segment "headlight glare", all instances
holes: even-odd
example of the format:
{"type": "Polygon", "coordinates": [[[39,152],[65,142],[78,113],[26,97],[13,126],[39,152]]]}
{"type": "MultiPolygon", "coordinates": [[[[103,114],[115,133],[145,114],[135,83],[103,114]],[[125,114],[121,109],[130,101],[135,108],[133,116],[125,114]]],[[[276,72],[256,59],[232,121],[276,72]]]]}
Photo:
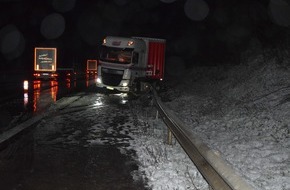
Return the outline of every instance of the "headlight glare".
{"type": "Polygon", "coordinates": [[[127,87],[128,85],[128,83],[127,82],[123,82],[122,85],[123,87],[127,87]]]}
{"type": "Polygon", "coordinates": [[[99,78],[97,78],[97,83],[101,84],[102,82],[103,81],[99,78]]]}

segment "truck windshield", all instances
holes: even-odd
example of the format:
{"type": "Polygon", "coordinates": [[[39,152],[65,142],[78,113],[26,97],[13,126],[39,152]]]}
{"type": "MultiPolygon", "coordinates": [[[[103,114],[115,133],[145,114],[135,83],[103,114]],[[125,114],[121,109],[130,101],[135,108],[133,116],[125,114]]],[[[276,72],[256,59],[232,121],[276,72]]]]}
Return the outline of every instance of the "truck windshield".
{"type": "Polygon", "coordinates": [[[117,63],[123,64],[127,64],[131,63],[131,61],[132,53],[134,49],[132,48],[116,48],[112,47],[102,46],[100,53],[100,60],[103,61],[117,63]]]}

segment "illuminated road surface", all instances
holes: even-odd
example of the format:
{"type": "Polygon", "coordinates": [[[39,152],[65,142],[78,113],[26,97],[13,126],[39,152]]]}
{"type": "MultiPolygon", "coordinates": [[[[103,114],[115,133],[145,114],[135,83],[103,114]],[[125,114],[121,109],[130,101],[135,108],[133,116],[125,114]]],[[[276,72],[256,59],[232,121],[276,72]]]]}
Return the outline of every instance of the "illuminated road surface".
{"type": "Polygon", "coordinates": [[[105,95],[92,91],[78,94],[74,101],[70,103],[63,109],[57,110],[59,104],[65,103],[70,97],[64,98],[50,110],[56,110],[48,117],[41,120],[37,125],[35,129],[24,135],[0,152],[0,188],[5,190],[13,189],[30,190],[34,189],[39,190],[78,190],[82,189],[86,190],[105,189],[146,189],[144,186],[144,181],[138,171],[138,167],[134,159],[135,151],[128,151],[129,142],[131,138],[130,134],[137,130],[137,126],[135,126],[126,96],[114,95],[105,95]]]}
{"type": "Polygon", "coordinates": [[[8,84],[10,89],[14,86],[13,91],[9,90],[2,90],[0,98],[0,133],[10,128],[9,123],[13,122],[12,127],[17,123],[21,122],[32,114],[36,114],[40,113],[54,103],[59,99],[69,93],[74,92],[86,90],[92,86],[95,86],[95,77],[87,77],[82,79],[76,80],[71,80],[68,78],[63,78],[58,81],[44,81],[36,80],[32,81],[24,80],[21,84],[15,83],[8,84]]]}

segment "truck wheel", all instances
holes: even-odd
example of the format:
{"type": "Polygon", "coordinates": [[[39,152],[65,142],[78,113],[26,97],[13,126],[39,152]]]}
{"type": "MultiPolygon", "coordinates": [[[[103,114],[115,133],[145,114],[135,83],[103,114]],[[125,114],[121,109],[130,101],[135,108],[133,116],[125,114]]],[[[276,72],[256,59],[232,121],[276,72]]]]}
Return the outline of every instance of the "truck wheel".
{"type": "Polygon", "coordinates": [[[156,91],[159,91],[161,88],[159,81],[154,81],[153,86],[156,91]]]}
{"type": "Polygon", "coordinates": [[[136,81],[134,84],[134,92],[136,93],[140,93],[141,91],[141,85],[140,81],[136,81]]]}

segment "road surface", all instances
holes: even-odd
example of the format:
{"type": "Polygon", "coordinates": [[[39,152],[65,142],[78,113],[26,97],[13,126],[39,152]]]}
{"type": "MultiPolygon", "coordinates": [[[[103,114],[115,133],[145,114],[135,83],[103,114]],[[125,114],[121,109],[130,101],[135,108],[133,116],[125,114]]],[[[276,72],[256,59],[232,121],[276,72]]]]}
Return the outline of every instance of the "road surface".
{"type": "Polygon", "coordinates": [[[0,188],[7,190],[52,190],[78,190],[82,189],[86,190],[119,189],[146,189],[146,181],[138,171],[138,166],[134,158],[136,156],[134,151],[127,148],[131,139],[130,134],[139,129],[133,119],[128,98],[120,94],[113,94],[107,95],[99,93],[95,89],[90,92],[83,92],[73,96],[74,101],[69,103],[65,102],[73,97],[66,97],[55,103],[49,110],[50,114],[39,122],[36,123],[34,128],[18,138],[7,147],[0,152],[0,188]]]}

